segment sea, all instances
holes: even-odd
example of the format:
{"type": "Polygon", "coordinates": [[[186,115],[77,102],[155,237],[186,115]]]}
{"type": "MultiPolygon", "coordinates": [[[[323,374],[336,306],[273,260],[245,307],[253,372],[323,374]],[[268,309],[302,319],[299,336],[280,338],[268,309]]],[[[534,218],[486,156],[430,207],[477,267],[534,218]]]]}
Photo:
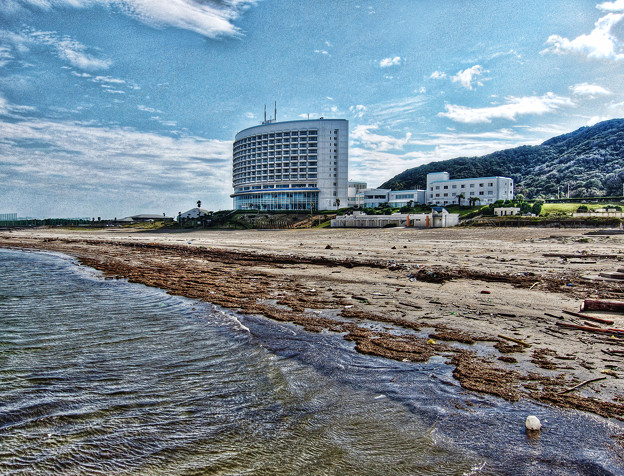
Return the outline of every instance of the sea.
{"type": "Polygon", "coordinates": [[[123,280],[111,279],[63,254],[0,249],[0,474],[195,475],[581,475],[624,474],[622,449],[611,436],[624,433],[623,424],[582,412],[558,409],[528,401],[510,403],[492,396],[466,391],[454,379],[444,357],[435,357],[425,363],[400,362],[359,354],[339,333],[309,333],[297,326],[234,312],[123,280]],[[539,437],[528,437],[523,425],[527,415],[538,415],[544,427],[539,437]]]}

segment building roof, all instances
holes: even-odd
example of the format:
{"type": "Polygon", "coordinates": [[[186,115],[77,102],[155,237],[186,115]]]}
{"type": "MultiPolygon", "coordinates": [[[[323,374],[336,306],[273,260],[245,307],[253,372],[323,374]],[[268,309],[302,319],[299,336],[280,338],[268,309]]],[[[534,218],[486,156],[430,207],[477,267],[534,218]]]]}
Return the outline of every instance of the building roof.
{"type": "Polygon", "coordinates": [[[239,135],[245,134],[254,129],[259,128],[266,128],[272,126],[286,126],[291,123],[295,127],[301,127],[305,126],[305,123],[316,123],[323,122],[340,121],[348,123],[348,120],[344,119],[336,119],[321,118],[317,119],[301,120],[297,120],[278,122],[268,122],[247,128],[240,131],[236,134],[236,141],[239,135]]]}
{"type": "Polygon", "coordinates": [[[494,176],[492,177],[476,177],[472,178],[456,179],[442,180],[438,180],[430,182],[428,182],[432,184],[435,183],[445,183],[457,181],[461,181],[480,180],[503,179],[506,179],[513,180],[509,177],[498,176],[494,176]]]}
{"type": "Polygon", "coordinates": [[[182,215],[189,214],[189,213],[197,211],[198,212],[201,214],[203,214],[207,215],[211,213],[210,211],[202,208],[198,208],[196,207],[182,213],[182,215]]]}

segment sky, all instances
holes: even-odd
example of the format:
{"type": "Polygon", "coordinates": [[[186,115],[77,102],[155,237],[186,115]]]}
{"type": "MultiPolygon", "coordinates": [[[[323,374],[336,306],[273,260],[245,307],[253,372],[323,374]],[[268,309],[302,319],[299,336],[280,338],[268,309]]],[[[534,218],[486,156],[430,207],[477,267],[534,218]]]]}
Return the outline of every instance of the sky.
{"type": "Polygon", "coordinates": [[[0,212],[35,217],[121,217],[142,213],[176,215],[195,206],[198,199],[206,209],[232,209],[231,163],[234,134],[262,122],[265,103],[270,116],[277,101],[277,121],[324,117],[350,120],[349,177],[375,187],[406,169],[439,160],[479,155],[522,145],[533,145],[563,133],[624,114],[624,0],[605,1],[565,0],[390,0],[0,0],[0,212]]]}

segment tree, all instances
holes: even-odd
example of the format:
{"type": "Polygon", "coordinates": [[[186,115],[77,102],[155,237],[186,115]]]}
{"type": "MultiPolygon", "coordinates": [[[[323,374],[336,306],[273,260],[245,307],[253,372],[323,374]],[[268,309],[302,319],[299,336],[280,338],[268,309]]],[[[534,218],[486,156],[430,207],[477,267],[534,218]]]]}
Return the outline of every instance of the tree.
{"type": "Polygon", "coordinates": [[[463,191],[462,193],[461,193],[457,195],[458,203],[458,207],[461,208],[461,203],[464,198],[465,200],[465,195],[463,191]]]}
{"type": "Polygon", "coordinates": [[[201,200],[198,200],[197,203],[197,208],[201,208],[201,200]]]}
{"type": "Polygon", "coordinates": [[[336,198],[336,207],[339,208],[340,206],[340,199],[338,198],[336,198]]]}

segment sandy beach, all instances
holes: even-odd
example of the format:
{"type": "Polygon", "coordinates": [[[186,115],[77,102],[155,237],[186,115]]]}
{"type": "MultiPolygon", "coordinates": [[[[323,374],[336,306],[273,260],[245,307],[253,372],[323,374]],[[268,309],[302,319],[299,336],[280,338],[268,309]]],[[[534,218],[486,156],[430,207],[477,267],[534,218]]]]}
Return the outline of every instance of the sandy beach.
{"type": "Polygon", "coordinates": [[[442,354],[455,367],[454,376],[466,389],[490,393],[512,401],[524,398],[590,412],[624,421],[624,335],[607,332],[589,332],[564,326],[560,323],[624,329],[624,315],[605,312],[586,312],[590,316],[614,321],[611,326],[564,313],[577,312],[584,299],[624,300],[622,284],[615,281],[598,281],[585,278],[624,268],[624,235],[591,235],[584,229],[472,228],[419,230],[394,228],[365,230],[345,229],[263,231],[144,232],[115,229],[101,231],[45,229],[0,231],[0,247],[59,251],[78,258],[82,264],[97,268],[113,279],[126,279],[250,314],[261,314],[273,319],[297,323],[314,332],[338,332],[354,343],[358,351],[399,360],[421,362],[442,354]],[[574,388],[581,383],[595,379],[602,379],[574,388]]]}

